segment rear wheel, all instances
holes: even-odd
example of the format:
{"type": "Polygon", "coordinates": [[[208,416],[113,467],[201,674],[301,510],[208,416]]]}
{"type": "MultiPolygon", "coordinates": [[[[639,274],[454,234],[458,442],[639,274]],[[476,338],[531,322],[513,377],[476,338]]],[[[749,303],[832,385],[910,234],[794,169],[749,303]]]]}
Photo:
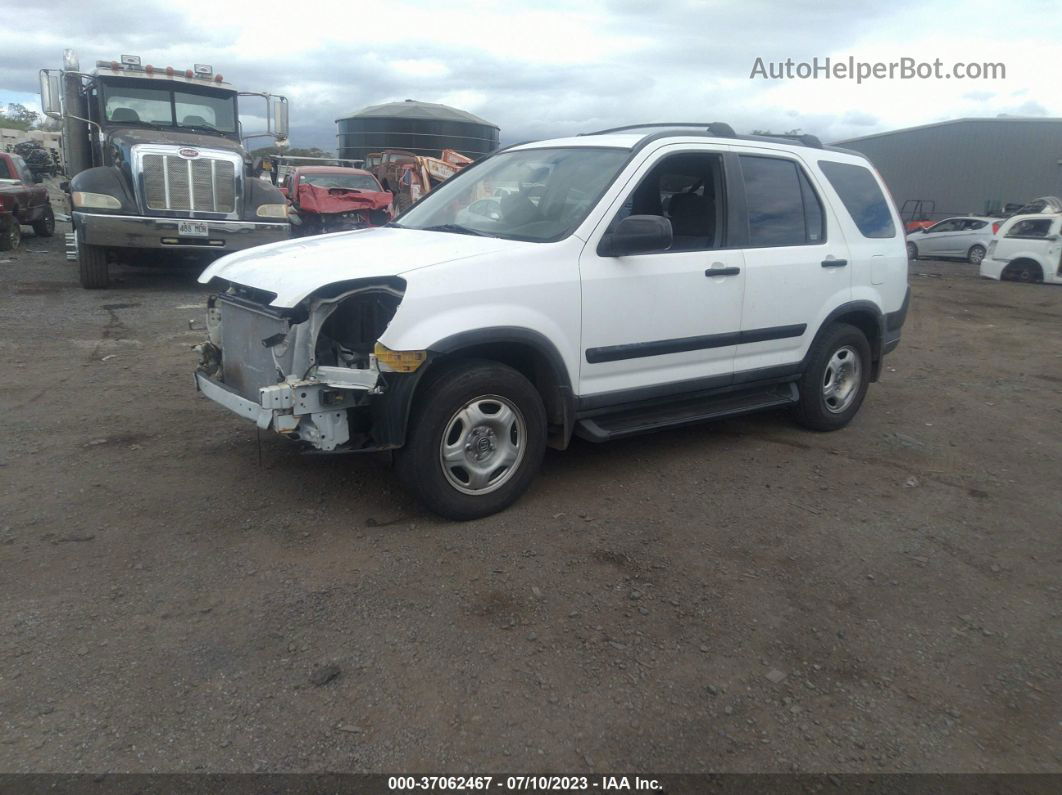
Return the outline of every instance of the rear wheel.
{"type": "Polygon", "coordinates": [[[967,259],[971,264],[980,265],[986,253],[986,249],[980,245],[974,245],[969,250],[967,259]]]}
{"type": "Polygon", "coordinates": [[[918,257],[918,250],[916,245],[909,241],[906,245],[907,249],[907,253],[909,260],[916,260],[918,257]]]}
{"type": "Polygon", "coordinates": [[[493,514],[511,505],[526,489],[539,469],[544,454],[547,428],[544,407],[536,388],[519,372],[497,363],[474,359],[426,384],[415,408],[405,446],[396,453],[396,467],[402,480],[430,510],[450,519],[469,520],[493,514]]]}
{"type": "Polygon", "coordinates": [[[1042,271],[1037,263],[1029,262],[1021,262],[1010,265],[1007,269],[1006,274],[1017,281],[1027,283],[1041,282],[1043,279],[1042,271]]]}
{"type": "Polygon", "coordinates": [[[39,237],[50,237],[54,234],[55,226],[55,219],[53,211],[51,207],[47,206],[42,217],[33,223],[32,227],[35,233],[39,237]]]}
{"type": "Polygon", "coordinates": [[[808,356],[809,366],[798,384],[800,397],[795,409],[796,419],[804,426],[814,430],[826,431],[837,430],[847,425],[859,410],[868,388],[871,368],[871,355],[870,346],[862,331],[851,325],[839,323],[828,328],[814,344],[808,356]]]}
{"type": "Polygon", "coordinates": [[[8,251],[16,249],[19,245],[21,241],[21,230],[18,221],[12,214],[7,220],[6,225],[0,218],[0,251],[8,251]]]}
{"type": "Polygon", "coordinates": [[[79,271],[80,283],[84,289],[106,289],[109,285],[109,267],[105,249],[97,246],[88,245],[79,241],[78,249],[79,271]]]}

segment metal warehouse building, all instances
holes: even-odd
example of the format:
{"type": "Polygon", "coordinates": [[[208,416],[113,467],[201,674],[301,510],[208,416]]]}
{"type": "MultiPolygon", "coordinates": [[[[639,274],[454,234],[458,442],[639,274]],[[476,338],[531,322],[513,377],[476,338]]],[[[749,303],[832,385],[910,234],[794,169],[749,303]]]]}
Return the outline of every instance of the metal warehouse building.
{"type": "Polygon", "coordinates": [[[439,104],[405,100],[365,108],[337,119],[339,157],[365,160],[368,154],[390,148],[406,150],[416,154],[438,157],[442,149],[453,149],[474,159],[498,149],[500,128],[494,124],[465,111],[439,104]]]}
{"type": "Polygon", "coordinates": [[[1023,204],[1035,198],[1047,195],[1062,196],[1062,119],[1056,118],[966,118],[914,127],[836,142],[838,146],[858,151],[868,156],[882,175],[899,207],[910,201],[927,200],[936,203],[928,219],[935,220],[952,215],[991,213],[1010,203],[1023,204]]]}

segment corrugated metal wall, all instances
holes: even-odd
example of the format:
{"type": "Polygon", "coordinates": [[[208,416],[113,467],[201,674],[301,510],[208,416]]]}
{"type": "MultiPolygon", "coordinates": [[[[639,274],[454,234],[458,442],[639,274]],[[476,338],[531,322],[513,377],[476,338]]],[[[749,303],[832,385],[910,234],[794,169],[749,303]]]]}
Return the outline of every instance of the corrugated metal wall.
{"type": "Polygon", "coordinates": [[[900,208],[909,199],[926,199],[936,201],[934,218],[971,213],[980,214],[1009,202],[1021,203],[1045,195],[1062,195],[1062,120],[994,119],[975,119],[898,131],[890,134],[840,142],[836,145],[866,154],[881,173],[900,208]]]}

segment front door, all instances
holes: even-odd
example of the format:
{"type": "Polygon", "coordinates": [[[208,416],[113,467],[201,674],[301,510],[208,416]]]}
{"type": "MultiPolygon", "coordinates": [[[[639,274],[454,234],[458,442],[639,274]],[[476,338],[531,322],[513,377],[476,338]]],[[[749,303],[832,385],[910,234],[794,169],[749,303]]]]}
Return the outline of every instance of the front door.
{"type": "Polygon", "coordinates": [[[601,395],[601,402],[622,402],[729,383],[740,323],[745,277],[741,249],[727,247],[727,201],[723,163],[724,147],[700,148],[683,145],[664,147],[649,156],[612,207],[609,215],[585,246],[580,261],[582,292],[582,339],[579,395],[601,395]],[[602,236],[628,215],[658,215],[670,220],[675,241],[668,251],[617,257],[600,256],[596,250],[602,236]]]}

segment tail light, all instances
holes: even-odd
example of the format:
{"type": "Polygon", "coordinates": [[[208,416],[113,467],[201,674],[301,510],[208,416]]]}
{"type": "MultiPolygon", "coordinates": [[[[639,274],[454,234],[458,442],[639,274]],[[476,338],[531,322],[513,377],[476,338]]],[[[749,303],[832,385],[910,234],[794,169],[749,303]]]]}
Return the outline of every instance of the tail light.
{"type": "Polygon", "coordinates": [[[998,233],[1001,226],[1003,222],[997,221],[992,223],[992,231],[994,235],[998,233]]]}
{"type": "Polygon", "coordinates": [[[989,244],[985,257],[985,259],[992,259],[997,246],[997,240],[992,240],[989,244]]]}

